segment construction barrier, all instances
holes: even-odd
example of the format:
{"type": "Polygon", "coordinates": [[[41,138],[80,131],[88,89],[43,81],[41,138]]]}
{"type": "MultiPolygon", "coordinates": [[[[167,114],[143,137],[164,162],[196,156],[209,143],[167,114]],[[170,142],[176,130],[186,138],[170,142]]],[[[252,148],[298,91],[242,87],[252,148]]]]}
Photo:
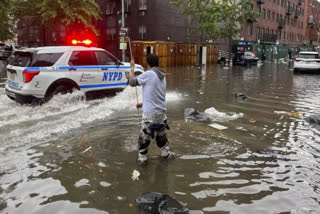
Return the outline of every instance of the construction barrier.
{"type": "Polygon", "coordinates": [[[155,53],[159,58],[159,67],[185,66],[194,66],[200,64],[200,47],[207,47],[207,64],[216,64],[218,61],[218,45],[214,44],[204,43],[181,43],[161,41],[131,41],[132,53],[135,58],[136,63],[143,65],[145,68],[147,64],[146,58],[149,53],[155,53]]]}

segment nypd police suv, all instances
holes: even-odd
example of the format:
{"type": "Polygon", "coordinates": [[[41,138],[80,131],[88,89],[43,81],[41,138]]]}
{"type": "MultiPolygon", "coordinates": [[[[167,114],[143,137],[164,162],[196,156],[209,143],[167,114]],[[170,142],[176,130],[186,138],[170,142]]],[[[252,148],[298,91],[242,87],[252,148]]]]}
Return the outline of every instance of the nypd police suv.
{"type": "MultiPolygon", "coordinates": [[[[90,47],[68,46],[55,46],[53,47],[45,47],[21,49],[15,52],[7,68],[7,82],[5,88],[7,96],[12,99],[20,103],[31,103],[35,100],[47,101],[51,99],[55,94],[72,92],[75,88],[84,92],[122,90],[126,87],[127,83],[126,73],[130,72],[130,63],[121,62],[115,57],[104,49],[90,47]]],[[[143,67],[139,65],[135,65],[135,73],[139,74],[143,72],[143,67]]]]}

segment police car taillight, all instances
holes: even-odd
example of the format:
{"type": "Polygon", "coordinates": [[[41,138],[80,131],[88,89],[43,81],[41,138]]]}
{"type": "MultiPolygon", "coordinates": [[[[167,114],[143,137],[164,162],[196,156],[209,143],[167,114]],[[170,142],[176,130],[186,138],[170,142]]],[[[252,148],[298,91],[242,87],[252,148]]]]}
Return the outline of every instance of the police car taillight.
{"type": "Polygon", "coordinates": [[[39,71],[23,71],[23,79],[24,83],[27,83],[31,81],[34,77],[35,76],[39,74],[41,72],[39,71]]]}
{"type": "Polygon", "coordinates": [[[92,41],[88,39],[84,40],[81,40],[83,41],[77,40],[72,40],[72,44],[75,45],[83,45],[90,46],[92,43],[92,41]]]}

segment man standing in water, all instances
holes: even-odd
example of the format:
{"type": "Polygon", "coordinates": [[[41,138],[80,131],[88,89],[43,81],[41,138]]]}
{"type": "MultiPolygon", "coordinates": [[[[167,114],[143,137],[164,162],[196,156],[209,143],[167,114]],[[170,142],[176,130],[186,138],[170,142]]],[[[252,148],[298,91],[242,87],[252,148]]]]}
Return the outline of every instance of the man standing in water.
{"type": "Polygon", "coordinates": [[[170,129],[167,124],[165,97],[166,99],[166,82],[165,73],[163,69],[159,68],[159,61],[157,56],[153,54],[149,54],[147,57],[147,69],[144,73],[137,77],[135,77],[134,70],[135,63],[133,59],[131,59],[131,67],[129,83],[131,87],[142,86],[143,98],[142,103],[137,103],[136,108],[143,108],[142,122],[140,134],[138,141],[138,151],[139,149],[138,160],[139,162],[143,162],[147,161],[148,146],[150,145],[151,140],[155,137],[157,145],[161,151],[161,157],[165,159],[170,159],[171,155],[168,144],[169,144],[166,132],[166,129],[170,129]]]}

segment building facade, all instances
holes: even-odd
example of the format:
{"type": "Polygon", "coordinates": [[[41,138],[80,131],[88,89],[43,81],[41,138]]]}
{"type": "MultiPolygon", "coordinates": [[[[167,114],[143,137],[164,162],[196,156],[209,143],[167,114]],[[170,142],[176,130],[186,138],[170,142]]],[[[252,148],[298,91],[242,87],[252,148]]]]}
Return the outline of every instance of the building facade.
{"type": "Polygon", "coordinates": [[[308,0],[307,3],[307,15],[308,13],[307,22],[307,26],[308,26],[306,34],[307,34],[307,38],[309,38],[310,43],[315,45],[319,45],[320,43],[320,2],[316,0],[308,0]]]}
{"type": "Polygon", "coordinates": [[[307,6],[305,3],[306,0],[257,0],[252,2],[250,9],[257,10],[260,16],[256,22],[249,20],[242,27],[241,40],[257,43],[276,44],[281,44],[300,45],[304,43],[307,39],[307,21],[308,13],[307,6]]]}
{"type": "MultiPolygon", "coordinates": [[[[129,28],[128,34],[131,40],[152,41],[164,41],[187,42],[199,42],[201,39],[199,35],[188,37],[188,23],[176,6],[170,4],[170,0],[124,0],[124,18],[125,27],[129,28]]],[[[121,52],[119,49],[119,32],[122,25],[122,4],[120,0],[96,0],[101,8],[101,20],[97,20],[94,24],[98,34],[96,37],[96,46],[104,48],[108,50],[120,58],[121,52]]],[[[45,45],[63,45],[70,44],[71,34],[76,36],[80,34],[82,29],[81,27],[70,29],[58,24],[44,27],[42,26],[31,26],[22,20],[18,25],[18,41],[19,45],[29,47],[45,45]]]]}

